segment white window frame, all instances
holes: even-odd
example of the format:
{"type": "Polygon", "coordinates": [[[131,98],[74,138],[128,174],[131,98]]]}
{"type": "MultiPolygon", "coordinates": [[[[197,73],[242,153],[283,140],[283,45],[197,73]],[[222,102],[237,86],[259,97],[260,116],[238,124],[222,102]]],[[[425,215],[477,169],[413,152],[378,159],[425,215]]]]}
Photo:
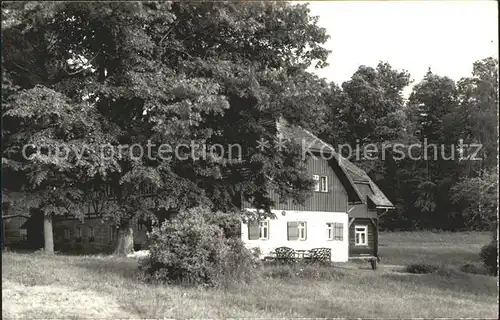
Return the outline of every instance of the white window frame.
{"type": "Polygon", "coordinates": [[[320,179],[320,192],[328,192],[328,177],[326,176],[321,176],[320,179]],[[324,181],[324,185],[323,183],[324,181]]]}
{"type": "Polygon", "coordinates": [[[367,246],[368,244],[368,226],[366,225],[355,225],[355,229],[354,227],[355,233],[355,245],[358,246],[367,246]],[[364,242],[361,242],[362,238],[361,234],[364,234],[364,242]],[[358,229],[363,229],[362,231],[358,231],[358,229]],[[359,239],[360,241],[357,240],[359,239]],[[359,234],[359,238],[358,236],[359,234]]]}
{"type": "Polygon", "coordinates": [[[344,237],[343,233],[344,229],[344,224],[340,222],[327,222],[326,225],[326,234],[327,240],[332,241],[340,241],[340,242],[344,241],[344,237]],[[342,233],[339,235],[335,232],[338,226],[339,224],[341,227],[342,233]],[[340,236],[341,239],[335,239],[340,236]]]}
{"type": "Polygon", "coordinates": [[[303,221],[298,221],[297,230],[298,228],[298,240],[305,241],[307,237],[307,222],[303,221]]]}
{"type": "Polygon", "coordinates": [[[315,183],[314,190],[314,191],[319,192],[320,190],[320,176],[318,175],[313,175],[313,179],[315,183]]]}
{"type": "Polygon", "coordinates": [[[267,220],[263,221],[260,221],[259,224],[259,239],[262,240],[268,240],[269,238],[269,221],[267,220]],[[263,236],[264,234],[265,232],[265,236],[263,236]]]}
{"type": "Polygon", "coordinates": [[[333,222],[327,222],[326,225],[326,234],[327,240],[333,240],[334,236],[333,235],[333,222]]]}
{"type": "Polygon", "coordinates": [[[64,228],[64,239],[66,240],[70,239],[70,232],[69,228],[64,228]]]}

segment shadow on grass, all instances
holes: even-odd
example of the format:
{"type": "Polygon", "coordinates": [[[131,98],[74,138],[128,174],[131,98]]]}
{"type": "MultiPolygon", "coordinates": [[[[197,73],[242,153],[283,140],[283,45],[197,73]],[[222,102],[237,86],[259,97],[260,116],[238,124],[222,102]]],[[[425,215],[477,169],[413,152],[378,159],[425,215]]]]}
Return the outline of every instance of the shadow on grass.
{"type": "Polygon", "coordinates": [[[112,275],[116,276],[125,280],[137,280],[138,271],[139,272],[137,260],[123,257],[119,257],[102,255],[98,255],[94,256],[81,256],[75,259],[75,256],[67,256],[72,258],[73,264],[78,267],[95,276],[112,275]]]}

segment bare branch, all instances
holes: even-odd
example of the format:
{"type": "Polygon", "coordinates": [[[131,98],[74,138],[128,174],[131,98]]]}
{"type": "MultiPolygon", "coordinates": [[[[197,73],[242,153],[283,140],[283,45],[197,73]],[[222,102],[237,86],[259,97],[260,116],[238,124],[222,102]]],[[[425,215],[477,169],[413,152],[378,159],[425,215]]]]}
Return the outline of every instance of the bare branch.
{"type": "Polygon", "coordinates": [[[22,217],[28,219],[31,217],[28,215],[19,214],[15,214],[13,215],[8,215],[2,216],[2,219],[9,219],[18,217],[22,217]]]}
{"type": "Polygon", "coordinates": [[[19,68],[27,72],[31,72],[31,71],[21,66],[14,61],[11,62],[19,68]]]}
{"type": "Polygon", "coordinates": [[[159,43],[160,45],[163,41],[172,30],[178,25],[180,21],[177,21],[165,34],[160,41],[159,43]]]}
{"type": "Polygon", "coordinates": [[[194,57],[187,52],[181,49],[179,49],[167,46],[164,46],[165,48],[176,51],[182,53],[186,54],[188,57],[192,58],[194,57]]]}

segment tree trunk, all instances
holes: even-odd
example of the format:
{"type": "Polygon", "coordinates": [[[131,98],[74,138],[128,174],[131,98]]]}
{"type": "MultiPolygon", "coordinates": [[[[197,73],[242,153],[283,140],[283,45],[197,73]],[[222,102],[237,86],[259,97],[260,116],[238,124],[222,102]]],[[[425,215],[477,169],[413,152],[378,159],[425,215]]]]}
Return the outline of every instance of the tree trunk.
{"type": "Polygon", "coordinates": [[[52,217],[49,215],[44,215],[43,229],[44,231],[44,247],[45,253],[50,254],[54,254],[53,230],[52,217]]]}
{"type": "Polygon", "coordinates": [[[115,255],[123,256],[134,252],[134,245],[133,230],[132,226],[130,222],[120,225],[118,232],[118,238],[117,245],[114,252],[115,255]]]}

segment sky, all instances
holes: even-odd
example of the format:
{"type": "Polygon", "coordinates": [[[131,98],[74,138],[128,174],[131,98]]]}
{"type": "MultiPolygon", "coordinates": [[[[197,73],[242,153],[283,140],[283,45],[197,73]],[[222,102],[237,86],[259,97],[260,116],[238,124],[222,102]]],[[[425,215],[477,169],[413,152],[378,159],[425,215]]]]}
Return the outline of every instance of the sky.
{"type": "MultiPolygon", "coordinates": [[[[430,66],[433,73],[449,77],[455,80],[471,75],[473,62],[491,56],[498,56],[498,5],[496,1],[467,0],[459,1],[428,1],[314,1],[309,3],[312,15],[319,16],[319,25],[325,28],[331,37],[325,46],[332,51],[328,60],[330,66],[313,72],[338,84],[348,80],[361,64],[374,67],[381,61],[388,61],[393,68],[407,70],[411,75],[414,84],[420,82],[430,66]]],[[[411,86],[404,93],[407,97],[411,91],[411,86]]]]}

